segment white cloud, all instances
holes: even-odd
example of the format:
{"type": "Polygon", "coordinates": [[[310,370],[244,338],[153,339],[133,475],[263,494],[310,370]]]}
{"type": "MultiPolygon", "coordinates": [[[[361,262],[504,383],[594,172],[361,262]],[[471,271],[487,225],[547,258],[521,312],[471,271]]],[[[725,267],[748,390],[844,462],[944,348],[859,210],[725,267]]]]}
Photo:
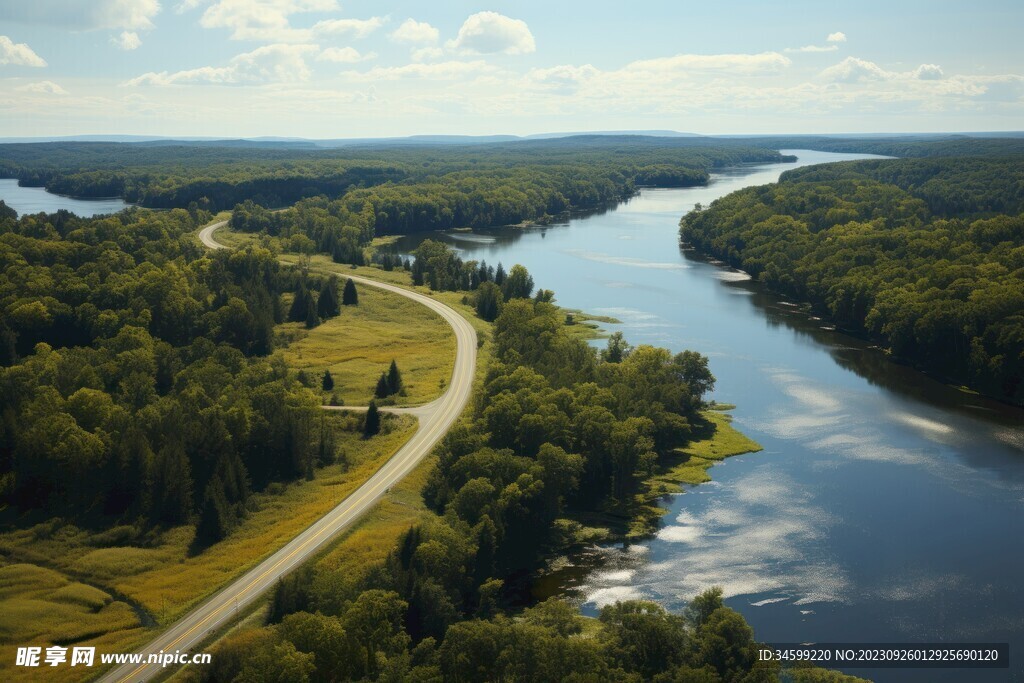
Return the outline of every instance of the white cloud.
{"type": "Polygon", "coordinates": [[[712,72],[721,71],[748,74],[777,71],[792,64],[791,60],[778,52],[764,52],[756,54],[714,54],[710,55],[688,54],[680,54],[670,57],[636,61],[627,65],[624,70],[635,72],[712,72]]]}
{"type": "Polygon", "coordinates": [[[944,78],[944,73],[940,66],[933,64],[921,64],[913,73],[919,80],[938,80],[944,78]]]}
{"type": "Polygon", "coordinates": [[[890,81],[904,83],[908,81],[939,81],[944,79],[945,75],[941,67],[935,64],[922,64],[912,71],[904,72],[889,71],[873,62],[853,57],[848,57],[841,62],[822,71],[820,77],[827,81],[837,83],[856,83],[890,81]]]}
{"type": "Polygon", "coordinates": [[[839,63],[823,70],[820,75],[826,81],[842,83],[854,83],[858,82],[887,80],[894,76],[892,72],[887,71],[875,63],[850,56],[839,63]]]}
{"type": "Polygon", "coordinates": [[[137,30],[153,28],[152,18],[161,10],[159,0],[81,0],[73,3],[62,0],[15,0],[0,4],[0,21],[6,21],[61,26],[76,30],[115,29],[137,30]]]}
{"type": "Polygon", "coordinates": [[[838,46],[834,44],[826,46],[808,45],[798,48],[785,48],[784,52],[791,53],[813,53],[830,52],[838,50],[838,46]]]}
{"type": "Polygon", "coordinates": [[[58,95],[68,95],[69,93],[59,85],[49,80],[44,80],[23,85],[16,88],[17,91],[39,94],[58,95]]]}
{"type": "Polygon", "coordinates": [[[580,66],[564,65],[543,69],[534,69],[527,74],[527,78],[542,89],[555,93],[564,94],[570,94],[575,92],[587,81],[599,75],[599,70],[589,64],[580,66]]]}
{"type": "MultiPolygon", "coordinates": [[[[336,0],[218,0],[205,10],[200,19],[200,25],[206,28],[226,28],[231,30],[231,40],[244,40],[288,42],[304,42],[310,40],[312,35],[309,29],[297,29],[290,25],[289,15],[300,13],[333,11],[339,9],[336,0]]],[[[191,9],[199,4],[195,2],[187,2],[178,9],[191,9]]]]}
{"type": "Polygon", "coordinates": [[[110,43],[121,50],[129,51],[134,50],[142,45],[142,41],[136,32],[123,31],[119,36],[111,37],[110,43]]]}
{"type": "Polygon", "coordinates": [[[303,57],[319,51],[319,47],[315,45],[273,44],[233,57],[226,66],[218,67],[209,66],[175,72],[150,72],[125,82],[130,86],[150,85],[205,84],[229,85],[303,81],[309,79],[310,71],[303,57]]]}
{"type": "Polygon", "coordinates": [[[43,67],[47,66],[47,62],[40,57],[25,43],[14,43],[8,36],[0,35],[0,65],[14,65],[34,67],[43,67]]]}
{"type": "Polygon", "coordinates": [[[396,41],[417,44],[429,44],[436,43],[439,38],[439,30],[426,22],[419,22],[409,18],[398,27],[395,31],[391,33],[391,38],[396,41]]]}
{"type": "Polygon", "coordinates": [[[371,52],[363,55],[357,50],[351,47],[344,47],[342,48],[332,47],[326,49],[317,56],[317,61],[323,61],[341,63],[354,63],[369,60],[376,57],[376,53],[371,52]]]}
{"type": "Polygon", "coordinates": [[[376,67],[365,72],[356,72],[352,71],[342,74],[351,80],[372,82],[379,81],[390,81],[404,79],[459,80],[475,75],[498,71],[497,67],[480,60],[473,61],[448,61],[430,64],[414,63],[396,67],[376,67]]]}
{"type": "Polygon", "coordinates": [[[459,29],[457,37],[448,43],[448,47],[468,53],[485,54],[503,53],[508,54],[524,54],[534,52],[536,48],[534,38],[525,22],[490,11],[485,11],[469,16],[459,29]]]}
{"type": "Polygon", "coordinates": [[[312,27],[312,31],[317,34],[351,34],[358,38],[363,38],[376,30],[388,21],[388,17],[375,16],[365,20],[355,19],[340,19],[326,20],[318,22],[312,27]]]}
{"type": "Polygon", "coordinates": [[[842,32],[833,32],[828,35],[826,41],[832,43],[839,43],[847,41],[847,36],[842,32]]]}

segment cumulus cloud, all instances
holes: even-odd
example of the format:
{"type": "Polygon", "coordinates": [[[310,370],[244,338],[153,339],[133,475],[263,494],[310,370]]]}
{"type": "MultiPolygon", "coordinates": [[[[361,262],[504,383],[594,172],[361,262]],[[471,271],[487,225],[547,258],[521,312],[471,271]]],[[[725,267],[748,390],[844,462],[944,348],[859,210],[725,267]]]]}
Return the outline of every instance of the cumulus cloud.
{"type": "Polygon", "coordinates": [[[120,35],[111,38],[109,43],[122,50],[129,51],[134,50],[141,46],[142,42],[140,38],[136,32],[123,31],[120,35]]]}
{"type": "Polygon", "coordinates": [[[409,18],[398,27],[395,31],[391,33],[391,38],[396,41],[417,44],[429,44],[436,43],[439,38],[439,30],[426,22],[419,22],[409,18]]]}
{"type": "Polygon", "coordinates": [[[158,0],[76,0],[69,2],[65,0],[26,0],[0,3],[0,21],[5,21],[58,26],[76,30],[117,29],[136,30],[153,28],[152,18],[162,9],[158,0]]]}
{"type": "Polygon", "coordinates": [[[358,38],[362,38],[375,31],[388,21],[388,17],[375,16],[365,20],[355,19],[334,19],[317,22],[312,29],[315,34],[350,34],[358,38]]]}
{"type": "Polygon", "coordinates": [[[175,72],[150,72],[125,82],[130,86],[153,85],[162,86],[184,84],[206,84],[235,85],[303,81],[309,79],[310,73],[304,56],[320,51],[317,45],[274,44],[232,57],[227,65],[218,67],[209,66],[175,72]]]}
{"type": "Polygon", "coordinates": [[[826,41],[832,43],[839,43],[847,41],[847,36],[842,32],[833,32],[828,35],[826,41]]]}
{"type": "Polygon", "coordinates": [[[35,67],[43,67],[47,66],[47,62],[40,57],[25,43],[14,43],[8,36],[0,35],[0,65],[13,65],[35,67]]]}
{"type": "Polygon", "coordinates": [[[851,83],[886,80],[892,77],[892,72],[887,71],[873,62],[853,57],[848,57],[841,62],[823,70],[820,75],[826,81],[841,83],[851,83]]]}
{"type": "Polygon", "coordinates": [[[56,95],[68,95],[69,93],[59,85],[49,80],[44,80],[23,85],[16,88],[17,91],[39,94],[56,95]]]}
{"type": "Polygon", "coordinates": [[[941,67],[935,64],[922,64],[912,71],[904,72],[889,71],[873,62],[853,57],[848,57],[841,62],[825,69],[821,72],[820,77],[826,81],[836,83],[859,83],[889,81],[901,82],[914,81],[938,81],[944,79],[945,75],[941,67]]]}
{"type": "Polygon", "coordinates": [[[944,73],[940,66],[933,64],[922,64],[913,72],[915,77],[921,80],[938,80],[944,78],[944,73]]]}
{"type": "Polygon", "coordinates": [[[536,47],[533,35],[524,21],[511,18],[492,11],[485,11],[474,14],[467,18],[460,28],[456,38],[448,43],[449,48],[468,53],[483,54],[523,54],[535,52],[536,47]]]}
{"type": "Polygon", "coordinates": [[[332,47],[326,49],[317,56],[317,61],[322,61],[340,63],[355,63],[372,59],[376,57],[376,53],[371,52],[364,55],[354,48],[350,47],[336,48],[338,47],[332,47]]]}
{"type": "MultiPolygon", "coordinates": [[[[205,28],[225,28],[231,30],[230,39],[243,40],[289,42],[304,42],[311,39],[310,29],[297,29],[290,25],[290,16],[299,13],[333,11],[339,9],[336,0],[217,0],[203,12],[199,24],[205,28]]],[[[200,3],[187,2],[178,8],[182,10],[192,9],[200,3]]]]}

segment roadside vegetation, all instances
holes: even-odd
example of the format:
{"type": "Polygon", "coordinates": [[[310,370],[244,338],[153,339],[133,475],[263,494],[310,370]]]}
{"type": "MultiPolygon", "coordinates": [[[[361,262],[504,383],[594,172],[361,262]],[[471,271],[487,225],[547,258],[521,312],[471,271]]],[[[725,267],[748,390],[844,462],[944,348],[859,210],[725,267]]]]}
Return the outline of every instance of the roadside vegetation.
{"type": "MultiPolygon", "coordinates": [[[[3,354],[0,370],[0,577],[0,669],[12,672],[14,644],[86,644],[123,652],[148,639],[154,626],[167,623],[285,543],[365,481],[413,433],[415,420],[382,415],[379,435],[366,439],[362,415],[321,411],[320,406],[334,399],[365,405],[379,376],[395,358],[401,369],[404,402],[436,399],[452,366],[454,342],[449,328],[430,311],[383,292],[361,291],[358,305],[344,306],[342,281],[279,265],[273,253],[259,247],[212,253],[195,245],[193,232],[210,218],[203,213],[130,211],[112,217],[83,220],[67,214],[18,217],[5,212],[0,224],[0,338],[3,354]],[[298,291],[309,297],[317,321],[285,322],[298,291]],[[324,391],[322,375],[335,367],[332,391],[324,391]],[[332,298],[336,287],[337,306],[319,306],[332,298]]],[[[81,671],[62,667],[65,677],[81,671]]]]}

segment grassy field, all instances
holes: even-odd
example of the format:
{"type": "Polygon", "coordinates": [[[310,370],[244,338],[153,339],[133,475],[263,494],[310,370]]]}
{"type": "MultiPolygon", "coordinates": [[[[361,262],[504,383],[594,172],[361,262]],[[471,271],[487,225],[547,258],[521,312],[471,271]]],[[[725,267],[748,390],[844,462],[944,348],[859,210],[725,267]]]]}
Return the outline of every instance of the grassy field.
{"type": "Polygon", "coordinates": [[[415,405],[429,402],[442,394],[453,371],[456,344],[453,331],[444,320],[421,305],[399,295],[358,284],[359,305],[343,306],[341,314],[308,331],[302,323],[288,323],[278,326],[278,335],[289,342],[282,352],[289,367],[303,370],[319,379],[328,368],[335,383],[334,392],[348,405],[366,405],[372,397],[378,379],[394,359],[402,375],[405,394],[393,397],[395,405],[415,405]]]}
{"type": "MultiPolygon", "coordinates": [[[[31,669],[11,669],[15,644],[64,644],[93,645],[103,652],[129,651],[153,635],[140,618],[143,614],[160,625],[170,623],[223,585],[264,559],[345,498],[376,471],[415,431],[415,419],[407,417],[390,417],[385,434],[363,441],[358,431],[339,431],[339,445],[348,460],[348,468],[336,464],[318,470],[314,481],[293,483],[277,493],[254,494],[254,509],[227,538],[198,555],[189,555],[195,527],[184,526],[146,537],[141,545],[109,544],[118,534],[92,533],[60,520],[0,534],[0,642],[0,667],[4,680],[32,680],[31,669]]],[[[81,680],[89,670],[59,666],[55,672],[59,680],[81,680]]],[[[340,423],[357,417],[333,413],[327,418],[340,423]]]]}

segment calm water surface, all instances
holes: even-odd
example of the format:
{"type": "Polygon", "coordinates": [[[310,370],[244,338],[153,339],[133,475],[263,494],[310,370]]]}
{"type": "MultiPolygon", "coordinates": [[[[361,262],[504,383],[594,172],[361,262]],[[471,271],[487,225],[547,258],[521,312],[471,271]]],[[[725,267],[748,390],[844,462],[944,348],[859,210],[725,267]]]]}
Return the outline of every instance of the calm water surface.
{"type": "MultiPolygon", "coordinates": [[[[730,605],[744,614],[762,641],[1010,641],[1013,671],[849,670],[882,681],[1016,680],[1024,669],[1024,412],[951,389],[890,361],[863,342],[834,331],[738,274],[677,246],[677,221],[689,209],[745,186],[774,182],[782,171],[798,165],[867,157],[797,150],[798,164],[756,165],[719,174],[704,188],[647,190],[613,210],[541,229],[504,229],[440,235],[468,258],[528,266],[538,285],[554,290],[561,305],[616,317],[629,342],[697,350],[709,356],[718,382],[713,399],[737,404],[735,424],[765,447],[763,452],[731,458],[711,470],[714,481],[672,498],[658,536],[640,545],[592,548],[543,580],[540,589],[572,595],[589,615],[613,600],[649,597],[677,611],[702,588],[723,586],[730,605]]],[[[423,236],[404,238],[398,248],[411,249],[423,236]]]]}
{"type": "Polygon", "coordinates": [[[83,199],[64,196],[51,193],[40,187],[19,187],[17,179],[0,179],[0,199],[21,215],[41,212],[52,213],[62,209],[70,211],[80,216],[89,217],[96,215],[114,213],[131,206],[119,198],[83,199]]]}

